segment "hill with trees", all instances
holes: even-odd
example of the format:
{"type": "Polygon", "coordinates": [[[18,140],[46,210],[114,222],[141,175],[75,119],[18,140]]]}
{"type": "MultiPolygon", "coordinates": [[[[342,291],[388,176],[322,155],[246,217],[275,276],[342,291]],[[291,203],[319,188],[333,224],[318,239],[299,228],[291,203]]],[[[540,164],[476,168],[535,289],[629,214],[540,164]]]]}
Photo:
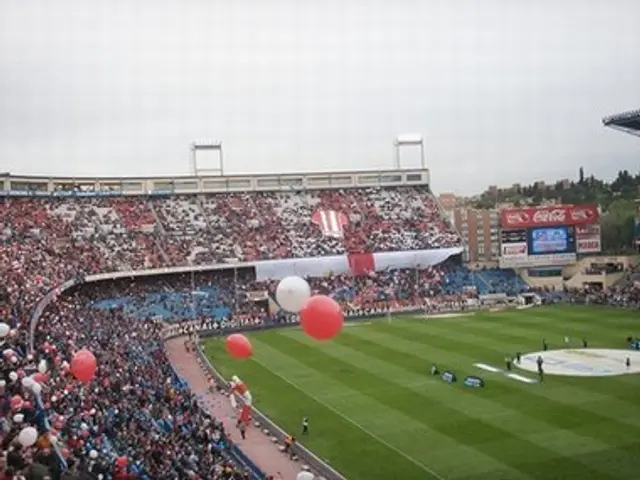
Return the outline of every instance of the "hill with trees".
{"type": "Polygon", "coordinates": [[[475,198],[473,202],[474,207],[482,209],[509,206],[559,204],[574,204],[597,203],[600,207],[602,214],[601,218],[603,250],[607,252],[631,252],[633,248],[635,219],[640,216],[640,170],[634,174],[626,170],[619,171],[615,179],[610,182],[592,176],[585,176],[583,168],[580,167],[577,180],[562,180],[549,185],[540,181],[528,186],[515,185],[509,188],[486,192],[475,198]]]}

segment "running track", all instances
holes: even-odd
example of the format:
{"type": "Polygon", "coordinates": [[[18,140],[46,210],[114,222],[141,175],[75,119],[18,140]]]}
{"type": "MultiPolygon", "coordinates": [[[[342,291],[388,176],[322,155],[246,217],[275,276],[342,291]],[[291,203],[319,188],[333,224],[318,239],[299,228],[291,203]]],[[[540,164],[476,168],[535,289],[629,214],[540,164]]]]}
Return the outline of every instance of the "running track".
{"type": "Polygon", "coordinates": [[[169,340],[165,343],[167,354],[177,373],[187,381],[193,393],[198,396],[199,402],[218,419],[222,421],[229,436],[235,444],[264,472],[278,479],[289,480],[295,480],[301,470],[300,465],[292,461],[284,454],[278,451],[277,446],[271,441],[270,437],[253,427],[247,429],[246,440],[242,440],[235,426],[235,413],[227,397],[219,393],[211,394],[208,389],[207,375],[196,359],[196,354],[187,352],[184,346],[185,336],[169,340]]]}

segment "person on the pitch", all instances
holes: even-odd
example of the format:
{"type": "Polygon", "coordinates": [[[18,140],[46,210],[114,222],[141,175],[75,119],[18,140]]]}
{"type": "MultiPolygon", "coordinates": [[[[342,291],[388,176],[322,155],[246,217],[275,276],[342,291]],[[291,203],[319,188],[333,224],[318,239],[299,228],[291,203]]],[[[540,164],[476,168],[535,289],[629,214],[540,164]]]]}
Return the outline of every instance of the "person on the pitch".
{"type": "Polygon", "coordinates": [[[583,348],[588,348],[588,344],[586,338],[582,338],[582,342],[583,348]]]}
{"type": "Polygon", "coordinates": [[[304,417],[302,420],[302,434],[305,435],[309,433],[309,419],[308,417],[304,417]]]}
{"type": "Polygon", "coordinates": [[[512,360],[511,356],[507,355],[505,358],[505,362],[507,370],[510,371],[512,370],[512,360]]]}
{"type": "Polygon", "coordinates": [[[431,368],[431,375],[434,376],[438,375],[439,371],[436,365],[437,364],[433,364],[431,368]]]}
{"type": "Polygon", "coordinates": [[[546,339],[543,339],[542,343],[543,349],[543,351],[547,351],[548,349],[548,345],[546,341],[546,339]]]}
{"type": "Polygon", "coordinates": [[[539,378],[542,383],[544,375],[543,366],[544,361],[542,357],[543,356],[538,356],[536,361],[539,378]]]}
{"type": "Polygon", "coordinates": [[[521,364],[521,352],[516,352],[516,360],[517,364],[521,364]]]}
{"type": "Polygon", "coordinates": [[[631,361],[630,356],[627,356],[625,360],[625,365],[627,368],[628,370],[631,366],[631,361]]]}

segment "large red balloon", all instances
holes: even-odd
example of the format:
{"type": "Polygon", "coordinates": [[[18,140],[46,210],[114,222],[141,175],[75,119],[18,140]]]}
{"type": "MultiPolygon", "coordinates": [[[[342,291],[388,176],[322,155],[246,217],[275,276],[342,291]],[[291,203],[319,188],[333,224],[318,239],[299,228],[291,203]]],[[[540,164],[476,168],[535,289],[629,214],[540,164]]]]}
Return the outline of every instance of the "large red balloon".
{"type": "Polygon", "coordinates": [[[340,333],[344,322],[344,315],[339,304],[329,297],[322,295],[317,295],[308,299],[300,312],[300,320],[301,326],[305,333],[316,340],[328,340],[340,333]]]}
{"type": "Polygon", "coordinates": [[[251,343],[244,335],[240,334],[232,334],[227,337],[226,342],[226,348],[228,352],[232,357],[240,359],[245,359],[251,357],[253,353],[253,348],[251,343]]]}
{"type": "Polygon", "coordinates": [[[88,382],[94,378],[97,365],[96,357],[89,351],[85,349],[81,349],[72,358],[70,369],[76,379],[82,382],[88,382]]]}

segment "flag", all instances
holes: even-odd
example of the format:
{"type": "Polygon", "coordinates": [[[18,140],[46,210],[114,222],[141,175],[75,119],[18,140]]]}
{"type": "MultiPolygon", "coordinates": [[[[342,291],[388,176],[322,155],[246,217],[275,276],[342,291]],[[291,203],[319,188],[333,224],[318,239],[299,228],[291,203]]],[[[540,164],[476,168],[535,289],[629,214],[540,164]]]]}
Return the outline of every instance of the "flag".
{"type": "Polygon", "coordinates": [[[342,238],[344,235],[344,228],[348,223],[348,217],[343,213],[332,210],[319,209],[313,213],[312,218],[313,223],[319,226],[323,234],[323,235],[336,238],[342,238]]]}

